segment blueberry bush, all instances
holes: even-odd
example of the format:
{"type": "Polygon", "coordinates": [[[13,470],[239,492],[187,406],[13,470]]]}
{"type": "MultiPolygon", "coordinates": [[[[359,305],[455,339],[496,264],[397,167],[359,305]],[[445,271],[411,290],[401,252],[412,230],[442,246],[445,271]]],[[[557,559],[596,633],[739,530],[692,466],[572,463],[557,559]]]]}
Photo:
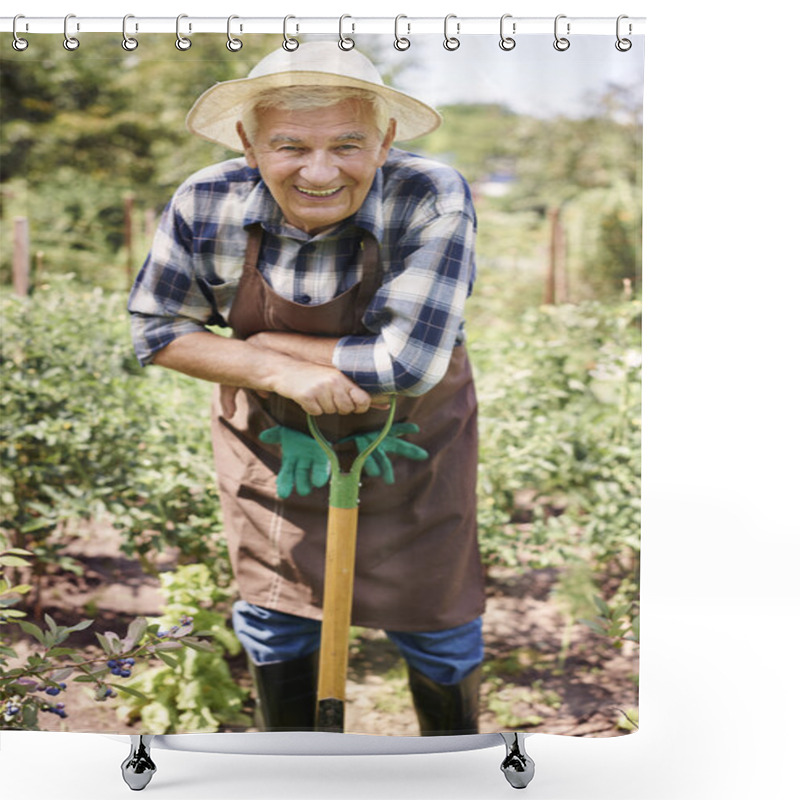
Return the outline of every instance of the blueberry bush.
{"type": "Polygon", "coordinates": [[[137,695],[137,691],[120,681],[130,677],[137,660],[157,658],[171,663],[170,650],[175,656],[186,648],[211,649],[209,642],[194,634],[192,620],[186,617],[179,626],[163,631],[143,618],[133,619],[123,637],[111,631],[96,634],[100,649],[100,655],[87,656],[83,649],[71,646],[69,640],[72,634],[87,629],[94,623],[89,619],[71,626],[59,626],[49,614],[44,615],[44,627],[26,619],[26,613],[14,607],[31,588],[27,585],[11,585],[5,574],[9,568],[23,566],[32,554],[20,548],[5,548],[0,537],[0,728],[37,730],[40,713],[51,713],[65,720],[69,715],[67,697],[82,687],[89,689],[95,701],[104,702],[121,694],[137,695]],[[35,642],[35,651],[22,658],[11,643],[10,628],[17,628],[35,642]]]}

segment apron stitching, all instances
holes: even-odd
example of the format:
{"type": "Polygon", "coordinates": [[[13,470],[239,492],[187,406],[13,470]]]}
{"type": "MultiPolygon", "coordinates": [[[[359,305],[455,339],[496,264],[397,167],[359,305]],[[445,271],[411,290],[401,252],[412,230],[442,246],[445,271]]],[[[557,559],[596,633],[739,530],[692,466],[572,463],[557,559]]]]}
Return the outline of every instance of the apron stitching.
{"type": "MultiPolygon", "coordinates": [[[[284,503],[279,501],[276,506],[269,532],[269,538],[274,552],[280,553],[279,542],[282,529],[284,503]]],[[[270,594],[270,598],[268,607],[272,608],[277,602],[280,592],[282,582],[282,578],[278,569],[274,571],[274,580],[270,594]]]]}

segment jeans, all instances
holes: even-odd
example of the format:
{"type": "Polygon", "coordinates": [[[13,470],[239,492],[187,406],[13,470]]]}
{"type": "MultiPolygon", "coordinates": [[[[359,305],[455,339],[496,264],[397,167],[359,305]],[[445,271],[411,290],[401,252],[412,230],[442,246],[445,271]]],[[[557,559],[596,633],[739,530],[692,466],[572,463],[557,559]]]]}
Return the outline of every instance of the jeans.
{"type": "MultiPolygon", "coordinates": [[[[243,601],[237,601],[233,607],[233,629],[252,661],[257,665],[293,660],[311,654],[320,648],[321,622],[259,607],[243,601]]],[[[399,649],[409,665],[437,683],[451,685],[459,683],[483,661],[482,619],[479,617],[469,623],[442,631],[417,633],[386,631],[387,636],[399,649]]]]}

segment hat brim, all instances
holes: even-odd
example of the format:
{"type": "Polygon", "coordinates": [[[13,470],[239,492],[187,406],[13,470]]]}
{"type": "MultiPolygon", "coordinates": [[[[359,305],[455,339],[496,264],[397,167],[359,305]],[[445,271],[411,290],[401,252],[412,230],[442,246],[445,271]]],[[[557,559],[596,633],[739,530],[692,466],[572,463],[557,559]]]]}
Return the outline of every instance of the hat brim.
{"type": "Polygon", "coordinates": [[[368,81],[319,71],[293,71],[250,78],[237,79],[218,83],[202,94],[187,115],[186,124],[189,132],[238,152],[244,152],[235,125],[254,98],[269,90],[294,86],[337,86],[368,90],[380,96],[387,102],[390,117],[397,121],[396,141],[410,141],[433,131],[441,124],[442,118],[436,110],[424,103],[400,91],[368,81]]]}

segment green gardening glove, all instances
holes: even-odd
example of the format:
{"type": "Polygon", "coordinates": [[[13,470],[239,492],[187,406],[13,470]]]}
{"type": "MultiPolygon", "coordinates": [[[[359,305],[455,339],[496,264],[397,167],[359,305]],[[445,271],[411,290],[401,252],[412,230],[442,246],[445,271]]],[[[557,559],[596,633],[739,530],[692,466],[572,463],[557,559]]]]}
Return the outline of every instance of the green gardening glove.
{"type": "MultiPolygon", "coordinates": [[[[414,460],[425,460],[430,456],[425,449],[399,438],[405,434],[411,433],[415,434],[419,432],[419,427],[413,423],[397,423],[391,427],[386,437],[367,458],[364,464],[364,469],[367,475],[374,477],[380,476],[388,484],[393,484],[395,479],[392,464],[387,454],[392,453],[414,460]]],[[[344,439],[355,441],[359,452],[363,452],[378,436],[380,432],[370,432],[361,434],[355,434],[344,439]]]]}
{"type": "Polygon", "coordinates": [[[313,437],[284,426],[275,426],[262,432],[258,437],[262,442],[280,445],[282,452],[281,467],[276,482],[278,498],[285,499],[291,495],[292,489],[296,489],[298,495],[303,496],[309,495],[313,487],[321,488],[330,479],[331,469],[330,461],[322,448],[313,437]]]}

